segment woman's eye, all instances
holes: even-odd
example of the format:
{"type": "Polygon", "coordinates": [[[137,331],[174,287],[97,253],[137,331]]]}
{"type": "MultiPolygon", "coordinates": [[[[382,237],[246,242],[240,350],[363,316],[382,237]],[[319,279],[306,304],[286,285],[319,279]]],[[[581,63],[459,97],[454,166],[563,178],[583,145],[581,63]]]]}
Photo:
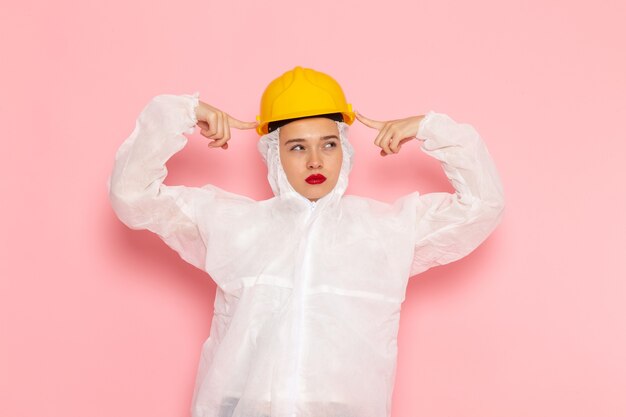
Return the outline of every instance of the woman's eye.
{"type": "Polygon", "coordinates": [[[327,147],[335,147],[337,146],[336,142],[332,141],[330,142],[328,142],[324,145],[327,147]]]}
{"type": "Polygon", "coordinates": [[[302,145],[296,145],[292,147],[291,150],[296,150],[296,148],[303,148],[302,145]]]}

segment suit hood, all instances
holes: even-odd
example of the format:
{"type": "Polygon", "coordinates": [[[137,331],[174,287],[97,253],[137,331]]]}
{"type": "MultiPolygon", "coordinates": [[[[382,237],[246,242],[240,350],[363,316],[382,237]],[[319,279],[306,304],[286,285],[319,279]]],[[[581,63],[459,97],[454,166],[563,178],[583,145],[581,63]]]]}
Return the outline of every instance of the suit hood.
{"type": "MultiPolygon", "coordinates": [[[[268,180],[275,196],[280,199],[289,199],[304,200],[310,204],[309,200],[294,189],[289,182],[283,168],[280,160],[279,143],[279,136],[280,128],[262,136],[259,140],[257,147],[268,169],[268,180]]],[[[334,201],[338,203],[348,186],[348,177],[352,167],[354,154],[354,150],[347,138],[349,127],[345,122],[334,121],[337,123],[343,154],[342,164],[337,183],[331,192],[318,200],[318,203],[334,201]]]]}

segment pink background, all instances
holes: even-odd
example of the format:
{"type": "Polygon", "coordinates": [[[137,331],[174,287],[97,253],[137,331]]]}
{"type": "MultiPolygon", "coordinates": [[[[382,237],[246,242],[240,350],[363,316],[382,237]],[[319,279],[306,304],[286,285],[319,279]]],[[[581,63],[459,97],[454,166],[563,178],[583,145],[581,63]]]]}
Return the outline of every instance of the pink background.
{"type": "MultiPolygon", "coordinates": [[[[206,274],[185,263],[153,234],[128,230],[112,213],[105,189],[116,149],[131,132],[140,110],[155,94],[200,92],[201,99],[243,120],[254,120],[262,91],[270,80],[298,64],[327,72],[340,82],[350,102],[365,115],[378,120],[406,117],[434,110],[471,124],[480,132],[500,170],[507,203],[502,225],[477,251],[456,263],[436,268],[411,279],[402,312],[393,417],[626,416],[626,286],[625,249],[626,55],[624,51],[626,4],[622,1],[386,1],[382,3],[334,0],[253,2],[149,1],[4,2],[0,16],[2,162],[0,166],[1,215],[0,220],[0,415],[10,417],[187,416],[201,345],[208,335],[216,286],[206,274]]],[[[381,158],[372,142],[376,132],[355,121],[350,136],[358,154],[348,193],[390,201],[412,191],[453,191],[438,164],[420,152],[417,141],[406,145],[397,156],[381,158]]],[[[208,149],[199,133],[191,134],[188,147],[170,161],[167,184],[201,185],[208,182],[259,199],[272,196],[252,131],[234,131],[229,150],[208,149]]]]}

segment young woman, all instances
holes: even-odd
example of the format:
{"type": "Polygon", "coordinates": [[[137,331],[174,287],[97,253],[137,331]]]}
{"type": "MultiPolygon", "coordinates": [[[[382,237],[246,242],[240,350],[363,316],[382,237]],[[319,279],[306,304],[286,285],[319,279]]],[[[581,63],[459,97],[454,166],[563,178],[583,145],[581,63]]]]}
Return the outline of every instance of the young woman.
{"type": "Polygon", "coordinates": [[[336,81],[326,74],[298,66],[270,83],[261,100],[261,113],[256,122],[242,122],[191,95],[158,95],[142,110],[133,132],[119,148],[110,182],[110,200],[117,215],[129,228],[151,230],[188,262],[207,272],[217,284],[214,314],[209,337],[203,344],[191,410],[192,417],[390,417],[397,354],[397,334],[401,307],[409,278],[434,266],[450,263],[469,254],[488,237],[500,221],[504,207],[502,187],[494,164],[480,136],[471,125],[458,123],[447,115],[430,111],[423,115],[381,123],[353,113],[336,81]],[[188,143],[183,133],[192,133],[197,125],[212,147],[227,149],[231,128],[256,129],[261,136],[257,146],[268,168],[268,179],[275,196],[261,202],[208,185],[201,187],[165,186],[166,161],[188,143]],[[381,155],[396,154],[407,140],[420,140],[422,151],[437,159],[457,192],[420,194],[417,190],[389,204],[345,193],[354,153],[348,139],[348,126],[356,119],[379,131],[374,143],[381,148],[381,155]]]}

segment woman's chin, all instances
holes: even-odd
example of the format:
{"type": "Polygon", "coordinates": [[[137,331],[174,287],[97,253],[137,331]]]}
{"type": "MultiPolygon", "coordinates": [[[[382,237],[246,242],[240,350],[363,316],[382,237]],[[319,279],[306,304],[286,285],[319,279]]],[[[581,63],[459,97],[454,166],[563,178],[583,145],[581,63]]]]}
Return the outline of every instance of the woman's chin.
{"type": "Polygon", "coordinates": [[[312,192],[309,190],[304,190],[300,192],[299,192],[302,196],[313,202],[314,202],[326,195],[328,193],[318,192],[312,192]]]}
{"type": "Polygon", "coordinates": [[[318,184],[306,184],[308,185],[298,190],[297,190],[300,194],[306,198],[311,201],[316,201],[320,199],[331,192],[333,188],[329,188],[325,183],[324,185],[318,184]]]}

